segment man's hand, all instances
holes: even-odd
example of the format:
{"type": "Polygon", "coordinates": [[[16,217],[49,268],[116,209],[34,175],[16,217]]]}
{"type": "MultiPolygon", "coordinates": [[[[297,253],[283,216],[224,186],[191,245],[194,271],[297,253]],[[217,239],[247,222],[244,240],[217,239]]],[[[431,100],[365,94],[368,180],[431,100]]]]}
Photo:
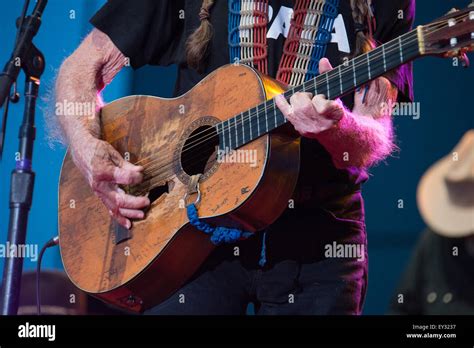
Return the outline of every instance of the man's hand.
{"type": "MultiPolygon", "coordinates": [[[[334,127],[345,114],[345,110],[340,100],[333,101],[328,99],[323,95],[317,95],[313,97],[311,93],[297,92],[290,99],[290,104],[281,94],[275,97],[276,104],[283,114],[299,133],[303,136],[311,138],[315,138],[318,134],[334,127]]],[[[332,66],[326,58],[322,58],[319,63],[319,69],[322,74],[331,70],[332,66]]]]}
{"type": "Polygon", "coordinates": [[[148,206],[151,203],[147,197],[136,197],[125,193],[118,185],[134,185],[140,183],[143,178],[142,172],[144,167],[133,165],[125,160],[111,145],[104,141],[88,136],[87,141],[75,142],[71,150],[75,162],[78,167],[87,180],[94,193],[98,196],[108,209],[110,214],[123,226],[127,228],[131,228],[131,223],[130,219],[140,219],[144,218],[144,213],[142,209],[148,206]]]}
{"type": "Polygon", "coordinates": [[[94,192],[103,202],[113,217],[122,225],[127,228],[131,227],[131,219],[140,219],[144,217],[142,209],[150,204],[148,197],[135,197],[127,194],[117,185],[133,185],[141,182],[143,168],[130,164],[108,143],[98,139],[100,132],[100,126],[98,108],[102,103],[99,97],[100,92],[124,66],[126,58],[114,44],[107,35],[94,28],[72,55],[65,60],[61,67],[56,84],[56,98],[58,103],[71,102],[92,105],[95,110],[91,115],[76,115],[56,114],[69,143],[74,162],[86,179],[94,192]]]}

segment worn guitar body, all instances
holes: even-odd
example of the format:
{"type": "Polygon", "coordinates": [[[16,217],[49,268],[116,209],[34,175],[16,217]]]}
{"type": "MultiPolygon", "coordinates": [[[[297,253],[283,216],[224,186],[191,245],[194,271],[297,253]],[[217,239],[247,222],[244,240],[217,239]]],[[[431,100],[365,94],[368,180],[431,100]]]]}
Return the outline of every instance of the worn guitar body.
{"type": "MultiPolygon", "coordinates": [[[[72,160],[69,152],[65,157],[60,180],[59,199],[59,223],[61,254],[66,272],[77,287],[107,302],[132,311],[140,312],[161,302],[182,286],[194,273],[215,247],[206,235],[189,224],[183,200],[188,188],[191,173],[180,162],[181,151],[188,138],[202,127],[214,125],[279,94],[284,90],[279,84],[244,65],[228,65],[215,71],[186,94],[173,100],[147,96],[133,96],[120,99],[105,106],[101,113],[103,139],[109,142],[123,155],[128,155],[132,163],[157,159],[171,153],[176,161],[173,166],[163,167],[167,179],[160,184],[160,192],[153,194],[153,201],[145,219],[134,222],[129,236],[123,240],[119,238],[120,230],[102,203],[93,193],[72,160]]],[[[201,200],[198,206],[199,216],[211,225],[232,226],[255,232],[264,228],[276,220],[286,207],[295,187],[299,169],[299,139],[290,131],[280,128],[241,147],[242,150],[256,150],[256,164],[218,161],[207,167],[200,182],[201,200]]]]}
{"type": "MultiPolygon", "coordinates": [[[[117,306],[139,312],[161,302],[182,286],[193,274],[214,248],[207,235],[189,225],[183,200],[188,190],[190,175],[203,174],[200,183],[201,199],[198,208],[200,217],[210,224],[236,227],[254,232],[264,228],[276,220],[285,208],[295,188],[299,169],[299,138],[285,127],[286,120],[278,114],[274,101],[262,103],[283,91],[282,86],[244,65],[229,65],[215,71],[185,95],[172,100],[146,96],[125,97],[108,105],[102,109],[103,139],[111,143],[124,157],[149,169],[149,175],[157,175],[155,180],[148,180],[149,189],[141,187],[139,194],[149,193],[152,203],[145,220],[135,222],[130,232],[119,228],[74,165],[68,153],[65,158],[60,180],[59,199],[59,223],[61,254],[66,271],[70,278],[79,288],[117,306]],[[216,156],[205,151],[228,144],[233,148],[257,154],[255,163],[216,161],[216,156]],[[204,152],[194,151],[203,145],[194,141],[208,131],[231,136],[217,139],[217,144],[204,142],[204,152]],[[251,128],[246,130],[248,139],[239,142],[238,132],[251,128]],[[273,111],[274,118],[268,116],[266,111],[273,111]]],[[[323,94],[329,99],[338,98],[404,64],[424,55],[447,55],[464,57],[466,51],[474,49],[474,9],[472,6],[460,11],[455,11],[425,26],[421,26],[372,50],[332,70],[285,91],[286,98],[299,91],[323,94]]]]}

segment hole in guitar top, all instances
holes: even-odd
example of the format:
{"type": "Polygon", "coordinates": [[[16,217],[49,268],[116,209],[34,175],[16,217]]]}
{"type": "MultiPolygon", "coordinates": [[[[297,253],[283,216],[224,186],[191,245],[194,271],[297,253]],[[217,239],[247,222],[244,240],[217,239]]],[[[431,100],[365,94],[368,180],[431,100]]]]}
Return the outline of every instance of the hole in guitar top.
{"type": "Polygon", "coordinates": [[[185,173],[191,176],[197,174],[203,174],[210,170],[217,161],[217,151],[219,143],[219,138],[215,127],[207,125],[198,128],[191,133],[185,142],[181,151],[181,164],[185,173]]]}
{"type": "Polygon", "coordinates": [[[169,193],[169,185],[167,182],[166,184],[154,188],[149,191],[148,197],[150,201],[150,203],[153,203],[155,201],[165,193],[169,193]]]}

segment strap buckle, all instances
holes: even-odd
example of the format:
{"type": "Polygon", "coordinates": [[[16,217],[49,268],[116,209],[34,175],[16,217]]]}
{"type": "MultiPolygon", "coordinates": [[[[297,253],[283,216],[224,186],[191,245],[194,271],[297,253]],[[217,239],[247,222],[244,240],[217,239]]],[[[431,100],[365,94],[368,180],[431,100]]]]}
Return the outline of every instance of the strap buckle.
{"type": "Polygon", "coordinates": [[[197,205],[200,203],[201,199],[201,193],[199,185],[199,180],[202,174],[199,174],[191,176],[191,180],[189,182],[187,191],[185,194],[183,199],[186,206],[193,204],[197,205]],[[187,200],[190,195],[194,194],[197,193],[197,197],[195,201],[192,203],[188,203],[187,200]]]}

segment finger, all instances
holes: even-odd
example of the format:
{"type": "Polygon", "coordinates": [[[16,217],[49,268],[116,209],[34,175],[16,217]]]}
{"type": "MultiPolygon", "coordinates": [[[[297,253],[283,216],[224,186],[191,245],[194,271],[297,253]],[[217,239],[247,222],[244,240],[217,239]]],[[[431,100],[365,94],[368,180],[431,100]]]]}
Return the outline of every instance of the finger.
{"type": "Polygon", "coordinates": [[[118,211],[119,208],[140,209],[145,208],[150,205],[150,201],[148,197],[144,196],[140,196],[138,197],[127,194],[121,189],[117,187],[113,187],[116,185],[99,185],[97,189],[100,196],[109,201],[112,202],[113,207],[118,211]]]}
{"type": "Polygon", "coordinates": [[[287,119],[291,118],[292,114],[292,108],[291,106],[283,95],[278,95],[274,97],[275,103],[280,110],[287,119]]]}
{"type": "Polygon", "coordinates": [[[134,209],[122,208],[117,205],[117,202],[111,201],[108,197],[104,197],[103,199],[105,204],[109,207],[109,209],[113,214],[115,216],[120,216],[133,219],[142,219],[145,217],[145,213],[141,210],[137,209],[134,209]]]}
{"type": "Polygon", "coordinates": [[[294,106],[293,107],[294,109],[295,105],[296,104],[305,104],[310,103],[313,96],[311,93],[307,92],[298,92],[294,94],[293,94],[290,99],[290,105],[294,106]]]}
{"type": "Polygon", "coordinates": [[[132,185],[137,184],[141,182],[143,178],[142,172],[144,167],[134,165],[125,160],[120,153],[111,146],[109,155],[112,162],[115,166],[113,170],[113,181],[118,184],[128,185],[132,185]]]}
{"type": "Polygon", "coordinates": [[[313,98],[312,102],[315,108],[318,113],[326,118],[334,120],[340,120],[344,115],[344,109],[340,101],[327,100],[323,96],[319,95],[313,98]]]}
{"type": "Polygon", "coordinates": [[[109,199],[104,195],[100,195],[99,197],[108,210],[110,216],[116,220],[119,224],[128,229],[130,229],[132,224],[130,223],[132,222],[120,213],[120,209],[116,206],[114,202],[109,199]]]}
{"type": "Polygon", "coordinates": [[[119,208],[140,209],[144,209],[150,205],[150,199],[146,196],[135,196],[127,194],[121,189],[117,187],[116,190],[111,192],[111,195],[119,208]]]}
{"type": "Polygon", "coordinates": [[[124,168],[116,166],[110,162],[105,164],[95,166],[93,170],[92,177],[92,183],[108,182],[116,184],[129,185],[134,185],[140,183],[143,179],[143,175],[139,169],[129,169],[130,167],[124,164],[124,168]]]}
{"type": "Polygon", "coordinates": [[[132,209],[120,208],[119,211],[120,215],[132,219],[142,219],[145,217],[145,213],[141,210],[132,209]]]}
{"type": "Polygon", "coordinates": [[[295,116],[304,115],[308,116],[314,114],[315,109],[312,103],[312,94],[310,93],[295,93],[290,99],[290,104],[292,107],[295,116]]]}
{"type": "Polygon", "coordinates": [[[121,167],[114,167],[113,172],[113,181],[118,184],[127,185],[135,185],[140,183],[143,179],[143,175],[141,169],[133,168],[137,166],[135,166],[125,161],[121,167]]]}
{"type": "Polygon", "coordinates": [[[111,210],[109,210],[109,213],[119,224],[128,229],[130,229],[132,225],[131,221],[125,217],[118,213],[115,213],[111,210]]]}
{"type": "Polygon", "coordinates": [[[320,73],[324,73],[329,71],[333,69],[333,68],[328,59],[326,58],[321,58],[319,62],[319,71],[320,73]]]}
{"type": "Polygon", "coordinates": [[[131,163],[125,160],[124,159],[122,166],[123,169],[125,169],[138,172],[142,172],[144,169],[144,167],[142,166],[138,166],[131,163]]]}

